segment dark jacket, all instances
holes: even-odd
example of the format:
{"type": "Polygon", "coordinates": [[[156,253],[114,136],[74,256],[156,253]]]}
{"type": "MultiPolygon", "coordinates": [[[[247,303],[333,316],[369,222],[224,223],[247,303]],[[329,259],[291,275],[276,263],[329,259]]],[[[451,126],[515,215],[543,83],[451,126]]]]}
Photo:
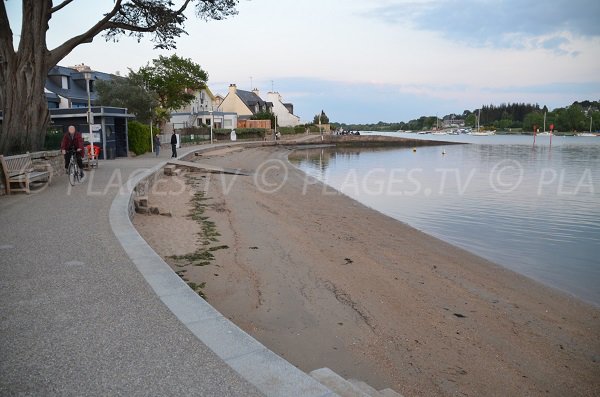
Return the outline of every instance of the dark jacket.
{"type": "Polygon", "coordinates": [[[64,134],[61,143],[61,150],[65,150],[67,151],[72,148],[76,150],[79,149],[84,150],[83,144],[83,140],[82,136],[79,132],[75,132],[72,139],[68,132],[64,134]]]}
{"type": "Polygon", "coordinates": [[[177,143],[177,136],[174,134],[172,134],[171,139],[171,145],[176,145],[177,143]]]}
{"type": "Polygon", "coordinates": [[[156,136],[152,139],[154,139],[154,146],[159,146],[161,145],[160,138],[156,136]]]}

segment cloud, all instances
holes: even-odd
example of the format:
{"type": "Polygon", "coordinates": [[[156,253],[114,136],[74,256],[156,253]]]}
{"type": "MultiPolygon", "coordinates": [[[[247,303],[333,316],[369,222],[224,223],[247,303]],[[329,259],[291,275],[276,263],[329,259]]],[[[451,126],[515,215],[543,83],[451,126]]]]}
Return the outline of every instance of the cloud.
{"type": "Polygon", "coordinates": [[[600,2],[581,0],[550,0],[543,2],[535,0],[435,0],[423,2],[405,1],[396,1],[378,5],[367,12],[367,16],[392,24],[407,24],[415,29],[437,32],[444,38],[476,47],[513,48],[518,49],[541,48],[560,54],[570,54],[568,36],[591,39],[600,37],[600,24],[597,19],[600,14],[600,2]]]}

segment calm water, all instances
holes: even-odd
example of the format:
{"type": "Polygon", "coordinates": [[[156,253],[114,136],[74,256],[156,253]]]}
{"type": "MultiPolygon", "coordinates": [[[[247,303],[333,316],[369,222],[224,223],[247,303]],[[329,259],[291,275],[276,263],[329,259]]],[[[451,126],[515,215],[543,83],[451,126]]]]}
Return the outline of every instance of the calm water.
{"type": "Polygon", "coordinates": [[[549,137],[538,137],[536,146],[532,147],[532,137],[493,136],[489,137],[437,136],[394,133],[390,135],[475,142],[470,144],[420,147],[414,153],[412,149],[361,150],[347,149],[318,149],[300,150],[290,156],[290,160],[308,174],[377,210],[451,243],[464,248],[499,264],[600,306],[600,137],[554,137],[550,148],[549,137]]]}

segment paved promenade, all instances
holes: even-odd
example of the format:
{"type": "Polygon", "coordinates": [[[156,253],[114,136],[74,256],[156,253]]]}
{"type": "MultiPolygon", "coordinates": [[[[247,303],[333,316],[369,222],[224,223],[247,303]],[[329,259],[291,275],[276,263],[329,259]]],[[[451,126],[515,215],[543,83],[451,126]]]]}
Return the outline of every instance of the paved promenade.
{"type": "Polygon", "coordinates": [[[171,151],[164,148],[159,160],[150,155],[129,159],[120,159],[100,162],[100,169],[87,173],[87,180],[81,185],[71,188],[65,175],[54,178],[51,185],[39,194],[0,197],[0,395],[143,395],[256,396],[261,395],[256,388],[243,379],[191,333],[160,300],[135,267],[112,232],[109,222],[109,210],[121,184],[138,171],[152,167],[168,159],[171,151]]]}

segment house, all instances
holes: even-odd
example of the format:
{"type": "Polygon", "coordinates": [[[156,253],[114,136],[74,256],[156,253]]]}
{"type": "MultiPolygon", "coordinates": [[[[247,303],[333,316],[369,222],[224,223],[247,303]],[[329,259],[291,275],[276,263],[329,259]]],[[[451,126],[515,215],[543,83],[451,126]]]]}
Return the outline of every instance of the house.
{"type": "Polygon", "coordinates": [[[289,103],[283,103],[281,95],[277,92],[267,92],[267,100],[274,105],[272,107],[272,112],[276,115],[277,119],[277,125],[284,127],[292,127],[300,125],[300,117],[293,114],[293,104],[289,103]]]}
{"type": "Polygon", "coordinates": [[[95,82],[99,80],[112,80],[115,75],[92,70],[89,66],[82,64],[71,67],[55,66],[48,72],[45,87],[45,93],[48,103],[51,120],[48,134],[59,137],[67,131],[69,125],[74,125],[82,134],[84,141],[89,142],[91,133],[95,145],[101,146],[101,159],[111,159],[128,156],[128,130],[127,121],[136,116],[127,113],[127,109],[111,107],[99,107],[93,106],[97,98],[97,92],[95,88],[95,82]],[[85,75],[84,73],[90,73],[89,87],[92,113],[93,118],[92,125],[88,124],[88,98],[85,75]]]}
{"type": "Polygon", "coordinates": [[[252,91],[238,90],[236,84],[230,84],[228,93],[223,100],[220,106],[220,110],[224,112],[232,112],[237,113],[240,118],[249,118],[258,113],[271,112],[273,104],[260,99],[259,90],[255,88],[252,91]]]}
{"type": "Polygon", "coordinates": [[[189,104],[171,113],[170,122],[166,124],[163,133],[168,134],[175,130],[192,127],[199,127],[203,125],[209,126],[212,124],[213,128],[221,128],[232,129],[237,128],[238,115],[234,112],[226,112],[218,109],[216,98],[208,87],[194,92],[195,99],[189,104]]]}
{"type": "Polygon", "coordinates": [[[92,75],[89,82],[90,88],[90,96],[92,103],[97,99],[97,93],[95,89],[95,82],[99,80],[112,80],[115,76],[110,74],[91,70],[89,66],[83,64],[70,67],[54,66],[48,73],[45,89],[49,109],[62,108],[80,108],[88,106],[88,99],[84,72],[88,72],[92,75]]]}

